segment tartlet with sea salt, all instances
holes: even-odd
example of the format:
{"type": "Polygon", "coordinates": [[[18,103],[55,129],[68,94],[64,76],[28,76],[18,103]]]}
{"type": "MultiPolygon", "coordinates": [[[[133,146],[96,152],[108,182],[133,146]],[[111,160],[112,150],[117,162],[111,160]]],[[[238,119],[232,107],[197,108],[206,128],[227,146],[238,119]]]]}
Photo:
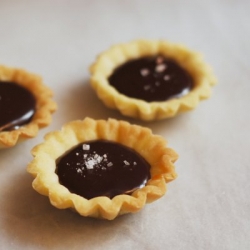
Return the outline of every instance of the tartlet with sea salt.
{"type": "Polygon", "coordinates": [[[56,109],[56,104],[52,99],[52,92],[48,87],[44,85],[40,76],[33,74],[21,69],[12,68],[4,66],[0,66],[0,149],[12,147],[24,140],[35,137],[40,129],[48,125],[51,121],[51,115],[56,109]]]}
{"type": "Polygon", "coordinates": [[[217,82],[210,67],[204,61],[201,54],[190,50],[183,45],[175,44],[164,41],[137,40],[126,44],[119,44],[112,47],[98,56],[96,62],[90,67],[91,77],[91,84],[98,96],[108,107],[117,109],[124,115],[148,121],[162,119],[175,116],[176,114],[193,109],[197,106],[200,100],[208,98],[211,93],[211,87],[217,82]]]}
{"type": "Polygon", "coordinates": [[[145,204],[155,201],[164,195],[166,191],[166,183],[176,178],[175,168],[173,164],[177,158],[176,152],[166,146],[166,142],[162,137],[152,134],[151,130],[137,125],[132,125],[128,122],[111,119],[107,120],[94,120],[86,117],[84,120],[77,120],[64,125],[60,131],[51,132],[46,135],[44,142],[34,147],[32,151],[34,158],[27,168],[27,171],[34,176],[34,180],[32,184],[33,188],[41,194],[49,197],[51,204],[60,209],[71,208],[81,215],[86,216],[111,220],[122,214],[137,212],[143,208],[145,204]]]}

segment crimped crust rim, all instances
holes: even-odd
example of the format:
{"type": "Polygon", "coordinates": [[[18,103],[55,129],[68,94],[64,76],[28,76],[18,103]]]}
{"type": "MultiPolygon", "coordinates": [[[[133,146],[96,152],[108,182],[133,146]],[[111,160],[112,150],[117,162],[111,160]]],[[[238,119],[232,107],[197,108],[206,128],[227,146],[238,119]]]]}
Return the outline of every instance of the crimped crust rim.
{"type": "Polygon", "coordinates": [[[166,147],[166,142],[162,137],[152,134],[151,130],[137,125],[132,125],[124,121],[118,121],[113,119],[103,120],[94,120],[90,118],[86,118],[83,120],[78,120],[70,122],[63,126],[61,130],[48,133],[45,137],[45,141],[32,149],[33,161],[28,165],[27,170],[35,178],[32,184],[33,188],[41,194],[48,196],[52,205],[60,209],[70,208],[73,209],[81,215],[111,220],[124,213],[131,213],[139,211],[145,204],[153,201],[163,196],[166,191],[166,183],[176,178],[175,168],[173,164],[178,157],[174,150],[166,147]],[[65,187],[59,183],[58,177],[55,172],[56,165],[55,160],[72,147],[80,143],[95,139],[105,139],[114,141],[135,149],[140,154],[151,164],[151,178],[145,187],[137,190],[131,195],[118,195],[111,199],[104,197],[98,197],[88,200],[78,195],[72,193],[65,187]],[[154,156],[148,154],[150,150],[154,150],[154,156]]]}
{"type": "Polygon", "coordinates": [[[52,91],[46,86],[44,84],[41,77],[35,74],[29,72],[25,70],[18,68],[13,68],[2,65],[0,65],[0,80],[8,81],[12,81],[24,87],[30,91],[34,95],[36,99],[36,111],[33,118],[31,122],[23,126],[16,130],[8,131],[4,131],[0,132],[0,148],[7,148],[15,146],[18,143],[27,139],[32,138],[36,136],[40,128],[43,128],[51,123],[51,115],[57,108],[56,103],[51,99],[53,95],[52,91]]]}
{"type": "Polygon", "coordinates": [[[110,108],[117,109],[124,115],[148,121],[162,119],[172,117],[179,113],[194,109],[201,100],[209,98],[211,94],[211,87],[215,85],[217,81],[210,66],[205,63],[200,53],[192,51],[185,46],[180,44],[176,44],[160,40],[136,40],[129,43],[114,45],[109,49],[99,54],[95,62],[90,66],[91,80],[91,84],[93,88],[97,93],[98,97],[110,108]],[[118,92],[114,87],[110,85],[107,78],[111,75],[114,69],[129,60],[139,58],[143,56],[151,56],[161,54],[177,61],[181,66],[191,74],[194,79],[196,85],[190,93],[182,97],[160,102],[146,102],[146,101],[128,97],[118,92]]]}

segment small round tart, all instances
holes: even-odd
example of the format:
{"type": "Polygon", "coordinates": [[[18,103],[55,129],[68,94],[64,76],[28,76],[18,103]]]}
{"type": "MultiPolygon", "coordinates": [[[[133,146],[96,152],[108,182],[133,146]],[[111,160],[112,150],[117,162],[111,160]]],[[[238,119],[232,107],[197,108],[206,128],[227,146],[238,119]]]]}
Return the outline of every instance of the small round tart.
{"type": "Polygon", "coordinates": [[[194,109],[198,104],[200,100],[208,98],[211,93],[211,87],[217,82],[210,67],[204,62],[201,54],[191,51],[182,45],[174,44],[164,41],[156,41],[138,40],[125,44],[115,45],[105,52],[101,53],[97,58],[96,62],[90,67],[91,77],[91,84],[98,96],[108,107],[117,109],[124,115],[148,121],[162,119],[172,117],[179,113],[194,109]]]}
{"type": "Polygon", "coordinates": [[[52,94],[51,90],[43,84],[41,77],[20,69],[11,68],[4,66],[0,66],[0,149],[12,147],[18,143],[26,139],[32,138],[36,136],[40,128],[47,126],[51,121],[51,115],[56,109],[56,103],[51,100],[52,94]]]}
{"type": "Polygon", "coordinates": [[[106,120],[94,120],[86,117],[84,120],[79,120],[68,123],[59,131],[51,132],[45,136],[45,141],[31,150],[34,157],[33,161],[27,166],[27,171],[34,176],[33,188],[41,194],[49,197],[51,204],[60,209],[71,208],[83,216],[102,218],[111,220],[122,214],[136,212],[143,208],[146,203],[152,202],[163,196],[166,191],[166,183],[176,178],[175,168],[173,164],[178,157],[174,151],[166,146],[166,142],[162,137],[152,134],[151,130],[137,125],[132,125],[124,121],[119,121],[112,119],[106,120]]]}

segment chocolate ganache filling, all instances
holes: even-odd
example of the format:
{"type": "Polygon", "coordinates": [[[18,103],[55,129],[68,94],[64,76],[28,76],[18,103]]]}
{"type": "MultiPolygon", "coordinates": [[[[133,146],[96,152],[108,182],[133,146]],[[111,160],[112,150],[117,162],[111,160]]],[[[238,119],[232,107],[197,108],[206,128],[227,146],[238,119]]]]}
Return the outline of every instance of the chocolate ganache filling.
{"type": "Polygon", "coordinates": [[[21,126],[26,124],[30,122],[35,112],[36,101],[35,98],[30,91],[23,87],[13,82],[0,81],[0,131],[8,131],[17,129],[21,126]]]}
{"type": "Polygon", "coordinates": [[[132,60],[118,67],[109,78],[109,83],[119,92],[129,97],[140,99],[148,102],[159,101],[165,101],[173,98],[177,98],[188,94],[194,85],[194,81],[188,72],[182,68],[179,64],[172,59],[159,55],[160,56],[149,57],[145,57],[138,59],[132,60]]]}
{"type": "Polygon", "coordinates": [[[79,145],[65,153],[64,155],[57,159],[56,165],[56,172],[59,178],[59,182],[66,187],[73,193],[77,194],[87,199],[89,199],[100,196],[106,196],[110,198],[120,194],[130,194],[137,189],[145,186],[150,177],[150,166],[145,159],[132,149],[118,143],[105,140],[92,140],[79,145]]]}

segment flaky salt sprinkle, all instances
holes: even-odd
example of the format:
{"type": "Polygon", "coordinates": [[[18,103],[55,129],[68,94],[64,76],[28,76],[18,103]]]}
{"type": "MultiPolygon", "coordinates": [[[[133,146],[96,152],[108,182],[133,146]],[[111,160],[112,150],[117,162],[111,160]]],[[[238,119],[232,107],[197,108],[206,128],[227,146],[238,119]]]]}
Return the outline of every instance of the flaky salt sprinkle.
{"type": "Polygon", "coordinates": [[[83,150],[89,150],[90,149],[90,145],[86,144],[83,144],[82,146],[83,150]]]}
{"type": "Polygon", "coordinates": [[[170,80],[170,76],[168,75],[166,75],[162,78],[166,81],[170,80]]]}
{"type": "Polygon", "coordinates": [[[96,159],[98,163],[102,163],[101,162],[103,158],[104,157],[98,156],[97,159],[96,159]]]}
{"type": "Polygon", "coordinates": [[[137,162],[133,162],[134,165],[137,165],[137,162]]]}
{"type": "Polygon", "coordinates": [[[87,158],[87,154],[82,155],[84,156],[84,160],[85,159],[87,158]]]}
{"type": "Polygon", "coordinates": [[[165,64],[158,64],[160,65],[156,65],[155,70],[157,73],[160,73],[164,71],[167,67],[165,64]]]}
{"type": "Polygon", "coordinates": [[[79,167],[77,170],[77,173],[82,173],[82,171],[79,167]]]}
{"type": "Polygon", "coordinates": [[[87,161],[86,160],[85,164],[88,170],[89,169],[93,169],[95,164],[96,164],[96,161],[93,159],[91,159],[87,161]]]}
{"type": "Polygon", "coordinates": [[[146,91],[150,89],[152,87],[149,85],[145,85],[144,87],[144,91],[145,89],[146,91]]]}
{"type": "Polygon", "coordinates": [[[140,70],[141,75],[145,77],[145,76],[149,75],[150,71],[147,69],[145,68],[140,70]]]}
{"type": "Polygon", "coordinates": [[[110,162],[106,165],[109,167],[113,166],[113,164],[114,163],[110,162]]]}
{"type": "Polygon", "coordinates": [[[125,165],[130,165],[130,163],[128,161],[124,160],[123,163],[124,161],[125,165]]]}
{"type": "Polygon", "coordinates": [[[97,154],[96,155],[95,153],[94,158],[98,163],[102,163],[101,162],[103,159],[103,157],[97,154]]]}

